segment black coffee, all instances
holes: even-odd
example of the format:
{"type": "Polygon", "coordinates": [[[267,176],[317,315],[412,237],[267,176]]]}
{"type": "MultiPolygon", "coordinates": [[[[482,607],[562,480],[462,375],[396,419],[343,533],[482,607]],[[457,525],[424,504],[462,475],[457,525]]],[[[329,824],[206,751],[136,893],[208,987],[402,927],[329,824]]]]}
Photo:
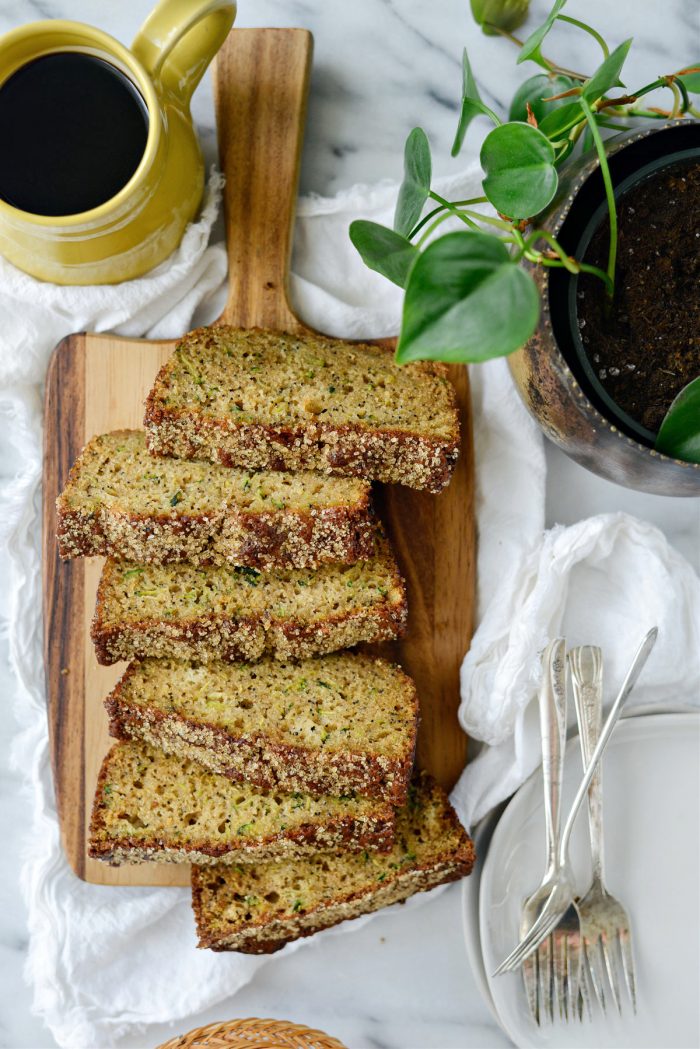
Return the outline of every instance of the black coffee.
{"type": "Polygon", "coordinates": [[[40,57],[17,70],[0,88],[0,198],[13,206],[38,215],[57,216],[76,214],[97,206],[112,198],[130,179],[144,154],[148,131],[148,112],[141,94],[121,71],[102,59],[76,52],[63,52],[40,57]]]}

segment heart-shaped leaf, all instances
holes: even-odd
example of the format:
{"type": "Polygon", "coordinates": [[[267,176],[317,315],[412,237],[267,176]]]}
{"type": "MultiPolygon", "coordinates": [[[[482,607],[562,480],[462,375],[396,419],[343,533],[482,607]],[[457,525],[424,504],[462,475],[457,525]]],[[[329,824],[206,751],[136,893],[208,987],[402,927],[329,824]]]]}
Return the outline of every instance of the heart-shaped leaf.
{"type": "Polygon", "coordinates": [[[569,102],[544,116],[539,125],[539,130],[553,141],[565,134],[584,119],[583,111],[579,102],[569,102]]]}
{"type": "Polygon", "coordinates": [[[590,103],[605,95],[612,87],[623,86],[619,80],[619,76],[632,43],[631,37],[615,49],[603,62],[589,79],[582,86],[582,96],[590,103]]]}
{"type": "Polygon", "coordinates": [[[697,377],[682,389],[672,403],[660,427],[655,444],[657,450],[671,457],[693,463],[700,463],[700,377],[697,377]]]}
{"type": "Polygon", "coordinates": [[[423,207],[430,191],[431,175],[431,158],[429,142],[423,128],[417,127],[411,131],[406,141],[404,153],[404,178],[399,191],[394,218],[394,231],[407,236],[420,218],[423,207]]]}
{"type": "Polygon", "coordinates": [[[459,120],[451,152],[451,156],[456,156],[461,149],[469,125],[474,118],[479,115],[486,115],[497,125],[501,122],[490,108],[485,105],[481,99],[471,68],[466,48],[463,51],[463,79],[461,107],[459,120]]]}
{"type": "Polygon", "coordinates": [[[497,29],[512,33],[521,25],[527,16],[530,0],[471,0],[471,9],[475,20],[486,35],[497,35],[497,29]]]}
{"type": "Polygon", "coordinates": [[[554,197],[558,184],[558,176],[554,164],[555,152],[550,141],[539,129],[524,123],[512,122],[493,129],[485,139],[481,149],[480,160],[486,175],[483,184],[484,193],[497,211],[513,219],[529,218],[541,212],[554,197]]]}
{"type": "Polygon", "coordinates": [[[529,105],[539,125],[546,115],[557,109],[564,107],[569,100],[543,101],[553,96],[566,92],[575,86],[573,80],[566,76],[559,75],[552,77],[543,74],[539,74],[525,81],[518,89],[512,100],[509,113],[509,120],[527,122],[528,116],[527,105],[529,105]]]}
{"type": "Polygon", "coordinates": [[[366,220],[356,220],[349,226],[349,235],[353,244],[368,267],[378,272],[402,288],[406,286],[409,271],[419,253],[417,248],[402,235],[382,225],[366,220]]]}
{"type": "Polygon", "coordinates": [[[678,79],[682,81],[687,91],[693,94],[700,94],[700,62],[692,63],[684,68],[694,71],[690,72],[685,72],[678,75],[678,79]]]}
{"type": "Polygon", "coordinates": [[[556,21],[559,12],[564,6],[567,0],[556,0],[544,23],[539,27],[526,39],[521,48],[517,60],[518,64],[530,59],[545,68],[549,68],[542,55],[540,49],[542,43],[556,21]]]}
{"type": "Polygon", "coordinates": [[[539,296],[532,277],[514,262],[504,245],[494,236],[477,232],[459,232],[448,234],[431,243],[416,261],[410,272],[404,303],[402,327],[396,358],[401,363],[418,359],[454,362],[477,362],[508,354],[522,346],[535,330],[539,315],[539,296]]]}

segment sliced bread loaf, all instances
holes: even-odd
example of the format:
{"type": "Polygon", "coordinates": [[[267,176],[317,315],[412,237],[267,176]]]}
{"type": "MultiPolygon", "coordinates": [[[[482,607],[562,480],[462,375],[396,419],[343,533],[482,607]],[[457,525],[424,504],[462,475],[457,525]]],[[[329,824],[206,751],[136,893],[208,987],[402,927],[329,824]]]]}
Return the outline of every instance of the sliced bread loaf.
{"type": "Polygon", "coordinates": [[[288,473],[235,470],[212,464],[155,458],[147,452],[144,431],[124,430],[92,438],[73,467],[64,490],[57,500],[59,553],[65,559],[83,555],[106,555],[141,563],[188,561],[192,563],[226,563],[257,568],[282,567],[308,568],[324,563],[352,563],[372,554],[374,526],[369,483],[355,478],[331,478],[312,472],[288,473]]]}
{"type": "Polygon", "coordinates": [[[144,565],[108,560],[103,569],[92,628],[98,663],[110,664],[123,659],[170,656],[182,659],[258,660],[267,650],[280,659],[304,658],[345,648],[363,641],[371,642],[397,638],[403,629],[406,616],[406,590],[386,539],[378,536],[372,558],[349,566],[323,566],[315,570],[274,570],[262,573],[253,569],[218,566],[198,567],[187,564],[144,565]]]}
{"type": "Polygon", "coordinates": [[[241,868],[222,867],[192,868],[193,905],[200,947],[249,953],[272,953],[288,942],[405,899],[415,893],[469,874],[474,863],[473,844],[459,823],[443,790],[423,773],[410,789],[407,803],[397,814],[395,844],[388,854],[322,855],[286,862],[257,863],[241,868]]]}
{"type": "Polygon", "coordinates": [[[105,758],[99,775],[90,828],[89,856],[112,863],[154,861],[160,862],[237,863],[261,859],[300,857],[322,849],[389,849],[393,840],[394,810],[384,802],[350,796],[316,798],[306,794],[265,792],[204,770],[202,766],[185,758],[166,755],[160,750],[135,741],[117,743],[105,758]]]}
{"type": "Polygon", "coordinates": [[[196,663],[165,659],[133,662],[105,702],[113,737],[141,739],[173,753],[200,762],[210,770],[263,788],[335,795],[351,793],[381,798],[398,805],[404,801],[412,766],[418,718],[418,704],[414,683],[399,667],[380,659],[346,652],[288,664],[268,658],[254,664],[196,663]]]}
{"type": "Polygon", "coordinates": [[[319,337],[221,326],[193,331],[182,339],[169,361],[164,365],[148,398],[145,418],[149,447],[154,454],[208,460],[246,469],[295,470],[309,469],[374,479],[439,493],[449,481],[459,451],[459,425],[455,393],[443,366],[422,362],[398,366],[387,349],[319,337]]]}

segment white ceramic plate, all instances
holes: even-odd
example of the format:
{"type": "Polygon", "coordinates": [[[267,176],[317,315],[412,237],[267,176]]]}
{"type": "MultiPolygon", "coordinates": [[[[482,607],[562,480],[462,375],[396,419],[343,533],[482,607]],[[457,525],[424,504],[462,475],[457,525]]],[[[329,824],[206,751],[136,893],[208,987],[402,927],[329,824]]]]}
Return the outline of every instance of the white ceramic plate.
{"type": "MultiPolygon", "coordinates": [[[[624,997],[623,1015],[594,1011],[594,1019],[580,1024],[555,1023],[538,1029],[529,1015],[520,973],[491,977],[492,971],[517,943],[520,903],[539,883],[545,863],[541,772],[534,774],[513,797],[494,831],[481,876],[479,899],[479,931],[488,987],[502,1026],[518,1047],[633,1047],[695,1049],[700,1043],[700,1014],[697,1006],[700,977],[700,715],[696,714],[666,714],[626,719],[617,726],[604,760],[604,810],[607,883],[611,892],[625,904],[632,922],[636,962],[638,1011],[635,1016],[624,997]]],[[[585,890],[590,872],[587,819],[584,805],[574,830],[571,853],[580,892],[585,890]]],[[[577,738],[568,744],[563,793],[563,813],[567,812],[582,773],[577,738]]]]}

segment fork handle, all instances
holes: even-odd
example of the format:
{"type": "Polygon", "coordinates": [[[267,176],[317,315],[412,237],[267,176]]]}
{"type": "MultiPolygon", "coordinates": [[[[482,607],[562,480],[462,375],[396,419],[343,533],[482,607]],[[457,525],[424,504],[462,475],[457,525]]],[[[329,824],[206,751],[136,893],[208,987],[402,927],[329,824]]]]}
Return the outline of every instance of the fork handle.
{"type": "Polygon", "coordinates": [[[566,733],[566,672],[565,639],[557,638],[550,642],[543,655],[543,672],[539,698],[539,707],[542,748],[546,845],[548,868],[554,868],[558,862],[560,835],[561,807],[561,791],[566,733]]]}
{"type": "MultiPolygon", "coordinates": [[[[584,771],[588,768],[601,732],[603,700],[603,665],[601,648],[594,646],[581,646],[570,651],[568,657],[572,675],[572,682],[584,771]]],[[[593,876],[594,880],[603,883],[604,852],[602,792],[602,763],[599,763],[588,788],[588,812],[593,876]]]]}

